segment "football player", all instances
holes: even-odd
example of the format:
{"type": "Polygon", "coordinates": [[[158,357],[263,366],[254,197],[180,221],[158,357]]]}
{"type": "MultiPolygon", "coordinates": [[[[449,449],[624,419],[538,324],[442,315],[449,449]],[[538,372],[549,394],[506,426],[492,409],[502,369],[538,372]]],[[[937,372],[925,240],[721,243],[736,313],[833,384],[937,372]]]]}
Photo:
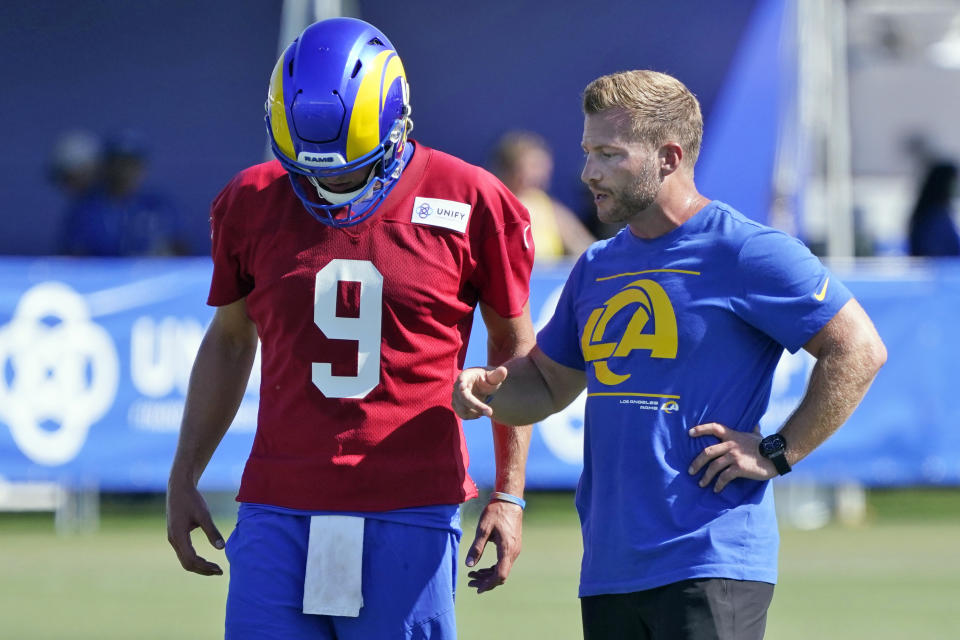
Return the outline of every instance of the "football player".
{"type": "MultiPolygon", "coordinates": [[[[455,638],[454,601],[460,503],[479,495],[467,471],[468,458],[461,423],[450,407],[449,386],[462,366],[475,308],[479,305],[488,333],[488,356],[492,365],[526,353],[534,342],[527,301],[533,252],[527,211],[492,174],[411,139],[409,90],[401,58],[383,32],[360,20],[339,17],[310,25],[281,55],[270,78],[265,122],[276,159],[241,171],[214,200],[211,218],[214,267],[208,302],[217,308],[194,363],[178,445],[168,485],[168,537],[184,569],[204,575],[222,574],[220,567],[196,554],[189,533],[199,526],[215,548],[224,548],[231,567],[225,632],[228,638],[455,638]],[[259,339],[263,350],[257,434],[241,480],[237,526],[225,544],[196,485],[241,402],[259,339]]],[[[515,430],[494,424],[497,486],[482,514],[466,563],[475,566],[488,540],[497,544],[497,561],[470,582],[481,593],[503,583],[520,549],[523,484],[530,428],[515,430]]]]}

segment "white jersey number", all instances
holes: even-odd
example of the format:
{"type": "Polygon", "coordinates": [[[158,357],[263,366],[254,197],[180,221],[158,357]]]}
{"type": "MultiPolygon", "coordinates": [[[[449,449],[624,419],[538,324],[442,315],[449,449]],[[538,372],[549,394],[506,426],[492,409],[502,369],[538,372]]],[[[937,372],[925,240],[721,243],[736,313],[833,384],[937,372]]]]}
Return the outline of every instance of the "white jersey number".
{"type": "Polygon", "coordinates": [[[380,372],[383,277],[373,264],[367,261],[335,259],[322,268],[316,275],[315,286],[314,321],[328,339],[343,339],[359,341],[357,376],[333,376],[331,363],[312,362],[312,380],[315,386],[329,398],[363,398],[379,384],[380,372]],[[340,317],[336,315],[339,282],[360,282],[359,317],[340,317]]]}

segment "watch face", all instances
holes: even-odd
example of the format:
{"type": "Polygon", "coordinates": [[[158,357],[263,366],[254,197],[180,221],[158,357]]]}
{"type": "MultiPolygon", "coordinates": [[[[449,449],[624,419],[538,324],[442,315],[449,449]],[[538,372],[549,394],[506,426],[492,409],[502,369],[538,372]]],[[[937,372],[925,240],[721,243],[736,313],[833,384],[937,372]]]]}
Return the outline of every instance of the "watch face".
{"type": "Polygon", "coordinates": [[[764,438],[760,444],[760,452],[762,456],[769,457],[786,449],[786,440],[781,434],[774,434],[764,438]]]}

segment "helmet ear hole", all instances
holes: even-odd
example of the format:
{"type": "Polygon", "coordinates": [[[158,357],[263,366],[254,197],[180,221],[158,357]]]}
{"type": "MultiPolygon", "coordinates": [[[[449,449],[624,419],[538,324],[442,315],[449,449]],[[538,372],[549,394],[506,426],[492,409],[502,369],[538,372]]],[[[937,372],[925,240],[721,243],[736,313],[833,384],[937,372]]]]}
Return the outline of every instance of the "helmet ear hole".
{"type": "Polygon", "coordinates": [[[357,78],[356,77],[362,68],[362,62],[358,59],[351,75],[351,79],[357,78]]]}

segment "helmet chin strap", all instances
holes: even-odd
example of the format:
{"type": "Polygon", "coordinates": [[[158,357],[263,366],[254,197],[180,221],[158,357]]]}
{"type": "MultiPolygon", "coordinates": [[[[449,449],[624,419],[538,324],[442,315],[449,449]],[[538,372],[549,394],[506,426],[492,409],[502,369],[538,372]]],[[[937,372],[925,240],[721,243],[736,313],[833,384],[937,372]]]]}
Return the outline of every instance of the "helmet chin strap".
{"type": "MultiPolygon", "coordinates": [[[[364,190],[374,178],[377,169],[374,166],[370,171],[367,180],[355,189],[347,192],[336,192],[330,191],[324,188],[316,177],[308,177],[308,181],[312,184],[321,198],[333,205],[343,204],[354,198],[364,190]]],[[[364,198],[361,198],[358,202],[365,200],[373,194],[374,189],[370,189],[364,198]]]]}
{"type": "MultiPolygon", "coordinates": [[[[371,168],[366,180],[355,189],[345,192],[334,192],[324,188],[317,177],[306,176],[308,181],[312,184],[321,198],[332,205],[340,205],[348,202],[355,198],[368,187],[378,174],[379,167],[383,165],[384,160],[382,159],[371,168]]],[[[397,179],[404,168],[409,155],[405,152],[397,164],[390,177],[397,179]]],[[[356,202],[361,203],[371,198],[383,186],[382,182],[368,190],[356,202]]],[[[407,117],[405,123],[407,135],[412,129],[413,121],[407,117]]],[[[409,113],[409,107],[407,107],[407,113],[409,113]]],[[[394,140],[394,144],[398,141],[394,140]]]]}

